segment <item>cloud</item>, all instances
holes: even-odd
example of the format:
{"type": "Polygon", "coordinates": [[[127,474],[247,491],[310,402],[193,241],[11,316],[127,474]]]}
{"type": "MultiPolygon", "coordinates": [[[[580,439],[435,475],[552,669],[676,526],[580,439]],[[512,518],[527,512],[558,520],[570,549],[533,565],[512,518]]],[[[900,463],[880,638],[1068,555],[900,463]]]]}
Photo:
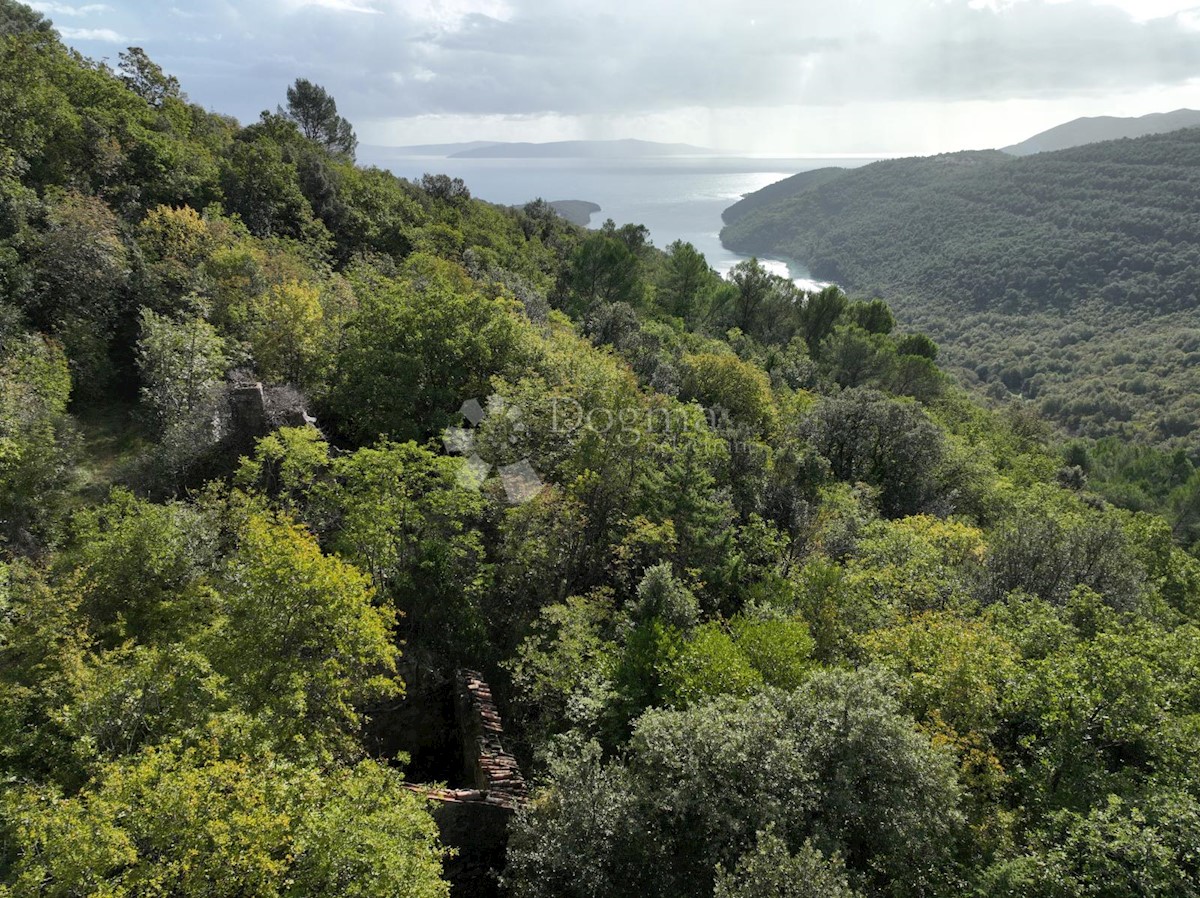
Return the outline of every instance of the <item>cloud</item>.
{"type": "Polygon", "coordinates": [[[79,6],[75,6],[54,2],[39,2],[31,4],[32,8],[41,13],[48,15],[75,17],[81,17],[110,11],[111,7],[105,4],[90,4],[79,6]]]}
{"type": "Polygon", "coordinates": [[[59,32],[65,40],[72,41],[116,43],[127,43],[127,39],[117,32],[111,29],[105,28],[90,29],[86,28],[59,27],[59,32]]]}
{"type": "Polygon", "coordinates": [[[114,11],[105,24],[137,35],[149,53],[187,84],[191,97],[245,119],[274,106],[296,76],[318,80],[336,96],[341,111],[355,121],[430,116],[650,116],[678,109],[795,108],[886,102],[952,102],[1061,98],[1184,84],[1200,73],[1200,32],[1177,0],[841,0],[740,0],[531,0],[178,0],[175,10],[189,14],[188,29],[162,0],[108,0],[114,11]],[[1156,18],[1136,14],[1148,2],[1166,14],[1156,18]],[[204,44],[196,39],[214,34],[223,40],[204,44]]]}
{"type": "Polygon", "coordinates": [[[313,7],[335,11],[374,15],[381,15],[382,11],[374,6],[349,0],[294,0],[290,5],[299,8],[313,7]]]}

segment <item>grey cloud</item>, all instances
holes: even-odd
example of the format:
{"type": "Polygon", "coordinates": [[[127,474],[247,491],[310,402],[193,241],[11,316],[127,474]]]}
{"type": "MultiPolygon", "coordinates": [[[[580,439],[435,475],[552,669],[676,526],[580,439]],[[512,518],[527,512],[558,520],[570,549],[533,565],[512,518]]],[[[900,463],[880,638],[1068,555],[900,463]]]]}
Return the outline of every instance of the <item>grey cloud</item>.
{"type": "Polygon", "coordinates": [[[286,85],[298,75],[319,80],[333,92],[348,117],[379,119],[427,114],[575,115],[651,113],[681,107],[736,107],[831,104],[862,100],[979,99],[1058,96],[1119,86],[1126,89],[1179,83],[1200,75],[1200,32],[1170,18],[1139,24],[1119,10],[1080,1],[1019,0],[997,11],[954,0],[912,6],[892,0],[753,0],[735,5],[713,0],[609,0],[602,4],[572,0],[507,0],[507,14],[484,15],[485,4],[456,0],[463,16],[430,18],[411,0],[326,0],[327,4],[378,9],[378,16],[278,0],[177,3],[175,10],[151,0],[111,0],[113,29],[136,34],[149,52],[180,77],[197,100],[246,118],[277,103],[286,85]],[[197,36],[220,33],[221,41],[199,45],[197,36]]]}

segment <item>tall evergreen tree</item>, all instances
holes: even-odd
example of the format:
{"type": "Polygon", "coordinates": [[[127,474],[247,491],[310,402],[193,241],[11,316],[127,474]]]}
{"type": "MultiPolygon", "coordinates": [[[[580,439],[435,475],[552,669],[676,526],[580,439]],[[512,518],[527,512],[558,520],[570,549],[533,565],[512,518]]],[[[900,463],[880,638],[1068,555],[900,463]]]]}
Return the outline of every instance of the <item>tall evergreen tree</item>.
{"type": "Polygon", "coordinates": [[[306,137],[316,142],[333,154],[354,159],[358,141],[352,126],[347,120],[338,114],[336,100],[322,87],[302,78],[296,80],[295,84],[287,89],[287,109],[280,111],[297,124],[306,137]]]}

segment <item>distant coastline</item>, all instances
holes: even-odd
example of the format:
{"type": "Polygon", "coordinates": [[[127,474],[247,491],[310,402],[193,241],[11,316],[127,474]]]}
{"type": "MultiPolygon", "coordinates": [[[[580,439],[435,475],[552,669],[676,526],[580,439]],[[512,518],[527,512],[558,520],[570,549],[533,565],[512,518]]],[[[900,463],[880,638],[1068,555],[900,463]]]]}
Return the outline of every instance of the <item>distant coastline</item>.
{"type": "Polygon", "coordinates": [[[592,216],[602,210],[601,206],[593,202],[578,200],[556,200],[549,203],[559,215],[576,225],[586,227],[590,225],[592,216]]]}
{"type": "Polygon", "coordinates": [[[463,143],[433,144],[392,147],[363,147],[370,153],[392,156],[424,157],[454,159],[567,159],[634,160],[679,157],[717,157],[730,154],[709,148],[677,143],[663,143],[633,139],[617,140],[579,140],[538,143],[526,142],[497,142],[475,141],[463,143]]]}

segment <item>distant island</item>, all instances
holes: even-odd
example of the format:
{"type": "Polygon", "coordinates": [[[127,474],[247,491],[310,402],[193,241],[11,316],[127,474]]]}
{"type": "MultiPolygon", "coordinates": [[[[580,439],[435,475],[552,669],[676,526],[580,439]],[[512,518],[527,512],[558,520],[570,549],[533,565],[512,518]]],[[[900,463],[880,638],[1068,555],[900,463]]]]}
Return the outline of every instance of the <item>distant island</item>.
{"type": "Polygon", "coordinates": [[[515,158],[568,158],[609,159],[646,158],[680,156],[705,156],[724,155],[719,150],[679,143],[663,143],[633,139],[600,141],[580,140],[539,143],[527,142],[493,142],[475,141],[463,143],[431,144],[394,147],[367,147],[369,154],[393,156],[421,156],[462,159],[515,158]]]}
{"type": "Polygon", "coordinates": [[[1106,116],[1102,117],[1080,118],[1048,130],[1017,144],[1001,149],[1005,153],[1018,156],[1068,149],[1093,143],[1124,138],[1137,138],[1150,135],[1166,133],[1180,129],[1200,126],[1200,110],[1182,109],[1167,113],[1158,113],[1132,118],[1106,116]]]}
{"type": "Polygon", "coordinates": [[[559,200],[548,203],[559,215],[574,224],[585,227],[590,225],[592,215],[602,210],[601,206],[592,202],[577,200],[559,200]]]}

